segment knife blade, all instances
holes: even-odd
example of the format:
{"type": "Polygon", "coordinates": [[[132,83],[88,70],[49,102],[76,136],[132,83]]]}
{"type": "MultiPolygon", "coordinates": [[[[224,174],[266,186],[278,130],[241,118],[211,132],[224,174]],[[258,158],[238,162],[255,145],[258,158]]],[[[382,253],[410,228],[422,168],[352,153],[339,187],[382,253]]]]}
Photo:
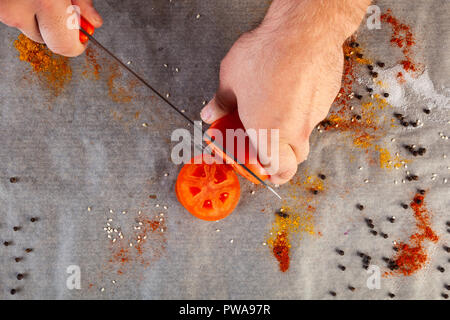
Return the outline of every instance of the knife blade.
{"type": "MultiPolygon", "coordinates": [[[[203,128],[197,126],[195,122],[191,119],[156,89],[152,86],[143,78],[113,53],[94,38],[91,33],[87,32],[84,28],[80,27],[80,32],[84,34],[88,39],[103,51],[107,54],[126,70],[139,80],[141,83],[149,89],[168,105],[189,123],[203,132],[203,136],[216,146],[232,159],[246,171],[252,176],[260,182],[263,186],[269,190],[276,196],[281,200],[283,199],[277,192],[250,169],[244,164],[239,162],[237,159],[221,146],[215,143],[213,139],[209,135],[203,128]]],[[[202,151],[205,149],[202,145],[202,151]]],[[[196,145],[195,140],[193,145],[196,145]]]]}

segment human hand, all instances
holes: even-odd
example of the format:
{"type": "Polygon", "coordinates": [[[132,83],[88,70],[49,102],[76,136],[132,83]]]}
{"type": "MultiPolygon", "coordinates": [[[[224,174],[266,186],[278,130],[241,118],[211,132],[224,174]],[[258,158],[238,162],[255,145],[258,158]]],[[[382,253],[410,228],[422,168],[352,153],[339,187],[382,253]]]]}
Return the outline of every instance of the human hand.
{"type": "MultiPolygon", "coordinates": [[[[256,29],[241,36],[221,62],[219,87],[214,98],[201,112],[202,121],[211,123],[229,113],[237,107],[241,119],[246,129],[279,129],[279,151],[278,164],[274,166],[272,162],[277,157],[271,159],[260,153],[259,158],[264,167],[278,168],[277,172],[270,172],[272,183],[279,184],[287,182],[296,174],[298,164],[306,160],[309,150],[309,137],[316,124],[324,119],[341,86],[343,63],[343,55],[342,44],[358,27],[371,0],[274,0],[262,24],[256,29]]],[[[267,150],[271,150],[270,134],[267,150]]]]}
{"type": "Polygon", "coordinates": [[[86,46],[81,43],[79,39],[79,30],[67,28],[67,21],[71,13],[66,10],[72,5],[76,5],[80,7],[81,14],[97,29],[102,25],[102,18],[94,8],[91,0],[31,0],[0,0],[0,21],[9,26],[14,27],[20,30],[29,38],[34,41],[41,43],[45,43],[50,50],[58,54],[71,57],[79,55],[85,50],[86,46]]]}

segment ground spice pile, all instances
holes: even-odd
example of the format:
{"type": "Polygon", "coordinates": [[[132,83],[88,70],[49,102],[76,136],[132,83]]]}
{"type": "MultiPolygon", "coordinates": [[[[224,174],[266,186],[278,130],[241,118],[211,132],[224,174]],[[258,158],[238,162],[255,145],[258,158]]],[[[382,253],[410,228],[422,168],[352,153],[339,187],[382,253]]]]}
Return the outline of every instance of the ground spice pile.
{"type": "Polygon", "coordinates": [[[438,237],[432,229],[430,225],[430,214],[425,205],[424,199],[424,195],[419,193],[415,195],[413,200],[410,205],[414,212],[414,216],[416,221],[416,226],[418,231],[411,235],[408,243],[399,242],[396,246],[397,254],[394,258],[396,269],[388,273],[388,275],[400,274],[406,276],[410,276],[423,268],[427,264],[428,260],[427,252],[424,246],[425,241],[430,241],[435,243],[438,241],[438,237]]]}
{"type": "Polygon", "coordinates": [[[304,234],[315,235],[314,224],[314,214],[316,210],[315,206],[321,193],[325,191],[324,179],[326,179],[325,175],[315,176],[306,175],[302,178],[295,178],[290,182],[288,200],[285,201],[283,206],[275,215],[275,219],[268,237],[267,243],[273,255],[279,263],[279,267],[280,271],[284,272],[288,270],[290,265],[290,250],[293,242],[299,241],[304,234]]]}
{"type": "MultiPolygon", "coordinates": [[[[422,67],[421,65],[416,64],[412,58],[412,48],[415,44],[414,37],[410,26],[401,22],[396,18],[392,14],[392,12],[389,8],[385,13],[381,15],[381,21],[391,25],[392,33],[390,41],[392,45],[402,49],[402,51],[404,58],[400,62],[404,70],[408,72],[414,72],[421,71],[422,67]]],[[[402,75],[398,73],[397,77],[402,77],[402,75]]]]}
{"type": "Polygon", "coordinates": [[[14,43],[14,46],[20,54],[19,59],[27,62],[32,66],[33,70],[38,76],[45,86],[52,90],[57,97],[64,87],[72,78],[72,70],[69,64],[69,59],[65,57],[52,53],[45,45],[37,43],[27,38],[25,35],[21,34],[14,43]]]}
{"type": "Polygon", "coordinates": [[[290,262],[290,258],[289,254],[290,246],[287,236],[286,232],[281,232],[283,233],[278,234],[273,244],[273,248],[272,250],[275,257],[278,260],[279,264],[280,271],[284,272],[288,270],[290,262]]]}

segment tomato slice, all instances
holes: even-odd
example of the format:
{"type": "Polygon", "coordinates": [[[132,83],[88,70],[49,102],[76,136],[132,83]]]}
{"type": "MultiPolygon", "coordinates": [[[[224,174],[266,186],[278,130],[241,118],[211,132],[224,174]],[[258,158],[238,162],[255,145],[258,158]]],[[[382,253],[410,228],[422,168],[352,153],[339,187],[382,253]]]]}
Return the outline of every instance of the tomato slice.
{"type": "MultiPolygon", "coordinates": [[[[230,165],[224,164],[208,164],[204,161],[200,164],[195,164],[193,159],[190,164],[184,165],[178,176],[175,187],[178,200],[191,214],[200,219],[210,221],[214,221],[222,219],[229,215],[236,207],[240,198],[240,187],[239,180],[237,176],[230,165]]],[[[204,160],[206,156],[201,159],[204,160]]]]}
{"type": "MultiPolygon", "coordinates": [[[[226,151],[234,156],[239,162],[244,164],[263,181],[269,178],[269,176],[257,159],[256,150],[250,142],[250,140],[247,134],[245,134],[245,143],[238,143],[239,139],[235,136],[234,143],[234,150],[227,149],[226,136],[226,129],[232,129],[236,130],[239,129],[246,130],[239,117],[237,108],[235,111],[219,119],[212,124],[206,132],[214,139],[215,138],[213,129],[219,130],[222,134],[223,139],[222,144],[226,151]],[[245,151],[245,156],[240,155],[245,151]]],[[[237,172],[245,178],[256,184],[261,183],[241,166],[214,144],[213,144],[205,138],[206,143],[210,146],[213,151],[224,160],[224,163],[228,163],[232,165],[236,172],[237,172]]]]}
{"type": "MultiPolygon", "coordinates": [[[[95,29],[82,15],[80,18],[80,27],[86,31],[89,35],[93,35],[95,30],[95,29]]],[[[83,33],[80,30],[79,34],[80,42],[84,44],[84,43],[88,42],[89,38],[83,33]]]]}

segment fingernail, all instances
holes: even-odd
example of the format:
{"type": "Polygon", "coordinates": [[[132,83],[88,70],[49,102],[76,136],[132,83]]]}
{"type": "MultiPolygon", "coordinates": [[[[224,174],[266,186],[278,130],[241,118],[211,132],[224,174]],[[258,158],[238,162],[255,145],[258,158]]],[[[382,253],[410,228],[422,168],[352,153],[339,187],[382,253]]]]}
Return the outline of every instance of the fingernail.
{"type": "Polygon", "coordinates": [[[201,118],[204,122],[208,122],[211,118],[212,115],[211,112],[210,108],[207,106],[204,108],[203,108],[200,114],[201,118]]]}

